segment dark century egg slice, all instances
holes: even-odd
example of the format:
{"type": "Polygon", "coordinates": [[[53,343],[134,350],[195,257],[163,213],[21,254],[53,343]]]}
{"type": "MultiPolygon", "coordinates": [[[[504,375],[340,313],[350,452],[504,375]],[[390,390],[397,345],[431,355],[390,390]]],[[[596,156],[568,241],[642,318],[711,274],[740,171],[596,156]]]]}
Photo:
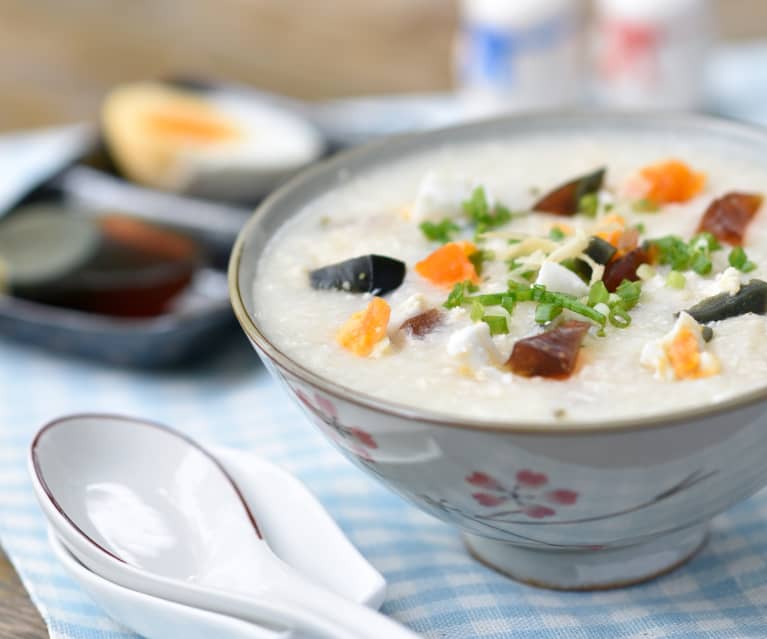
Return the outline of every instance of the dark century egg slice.
{"type": "Polygon", "coordinates": [[[405,275],[406,267],[404,262],[389,257],[371,254],[357,257],[313,270],[309,274],[311,286],[316,289],[335,289],[358,293],[377,291],[381,295],[400,287],[405,275]]]}

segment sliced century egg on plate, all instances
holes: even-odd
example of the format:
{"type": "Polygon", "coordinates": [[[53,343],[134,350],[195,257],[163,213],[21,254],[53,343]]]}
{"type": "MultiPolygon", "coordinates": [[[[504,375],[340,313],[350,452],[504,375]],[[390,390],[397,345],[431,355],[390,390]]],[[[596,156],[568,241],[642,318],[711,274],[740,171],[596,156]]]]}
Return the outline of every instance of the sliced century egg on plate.
{"type": "Polygon", "coordinates": [[[225,200],[247,200],[259,197],[301,167],[319,157],[323,151],[324,141],[312,124],[295,112],[247,94],[228,90],[196,91],[160,83],[139,83],[117,87],[105,98],[102,111],[102,130],[112,159],[124,177],[140,184],[169,191],[225,200]]]}
{"type": "Polygon", "coordinates": [[[200,248],[189,238],[177,232],[120,214],[104,213],[93,216],[53,205],[21,208],[0,224],[0,265],[5,274],[6,288],[14,296],[46,304],[108,315],[127,317],[145,317],[161,314],[178,294],[188,285],[201,262],[200,248]]]}

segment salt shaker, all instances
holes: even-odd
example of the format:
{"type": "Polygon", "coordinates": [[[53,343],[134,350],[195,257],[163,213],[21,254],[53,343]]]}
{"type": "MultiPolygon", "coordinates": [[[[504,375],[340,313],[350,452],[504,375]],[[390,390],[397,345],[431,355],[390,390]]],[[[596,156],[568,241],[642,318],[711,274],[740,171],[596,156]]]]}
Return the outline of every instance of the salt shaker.
{"type": "Polygon", "coordinates": [[[573,104],[580,98],[583,87],[582,77],[581,14],[579,0],[461,0],[462,21],[455,48],[456,83],[469,112],[477,114],[538,108],[554,108],[573,104]]]}
{"type": "Polygon", "coordinates": [[[595,21],[594,84],[596,102],[607,107],[628,107],[658,109],[693,109],[700,106],[703,98],[703,78],[706,56],[712,41],[712,8],[709,0],[597,0],[595,21]]]}

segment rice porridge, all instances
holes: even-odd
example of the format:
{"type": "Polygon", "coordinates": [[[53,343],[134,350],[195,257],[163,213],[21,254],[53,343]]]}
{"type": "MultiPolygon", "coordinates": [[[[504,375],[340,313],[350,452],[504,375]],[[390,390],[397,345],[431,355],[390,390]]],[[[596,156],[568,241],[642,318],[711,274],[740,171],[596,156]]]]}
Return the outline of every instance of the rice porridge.
{"type": "Polygon", "coordinates": [[[269,341],[299,364],[349,389],[399,404],[446,415],[513,423],[596,423],[712,404],[767,384],[767,226],[760,196],[767,182],[767,167],[666,138],[636,140],[616,134],[594,138],[568,134],[556,140],[533,137],[519,141],[445,146],[344,181],[286,222],[268,244],[256,270],[254,314],[269,341]]]}

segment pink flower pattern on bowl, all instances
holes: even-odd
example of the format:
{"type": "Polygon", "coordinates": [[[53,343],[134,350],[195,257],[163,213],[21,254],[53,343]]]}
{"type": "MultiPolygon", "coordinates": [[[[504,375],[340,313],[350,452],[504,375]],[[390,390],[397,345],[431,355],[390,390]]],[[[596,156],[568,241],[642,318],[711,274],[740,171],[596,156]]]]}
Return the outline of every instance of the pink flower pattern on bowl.
{"type": "Polygon", "coordinates": [[[481,488],[481,492],[472,493],[473,499],[480,505],[486,507],[497,507],[505,503],[511,503],[514,507],[503,512],[504,516],[517,514],[521,514],[534,519],[541,519],[553,516],[558,512],[551,505],[568,506],[575,504],[578,498],[578,493],[574,491],[560,488],[554,489],[548,489],[549,480],[546,474],[525,469],[517,472],[514,485],[508,488],[491,476],[485,473],[476,471],[465,478],[466,482],[474,487],[481,488]]]}
{"type": "Polygon", "coordinates": [[[333,438],[339,443],[349,448],[356,454],[367,462],[373,461],[369,451],[377,449],[378,444],[373,436],[365,430],[355,426],[346,426],[340,423],[336,408],[330,400],[314,392],[313,401],[301,389],[293,388],[296,395],[303,405],[315,416],[332,429],[332,432],[341,436],[333,438]]]}

